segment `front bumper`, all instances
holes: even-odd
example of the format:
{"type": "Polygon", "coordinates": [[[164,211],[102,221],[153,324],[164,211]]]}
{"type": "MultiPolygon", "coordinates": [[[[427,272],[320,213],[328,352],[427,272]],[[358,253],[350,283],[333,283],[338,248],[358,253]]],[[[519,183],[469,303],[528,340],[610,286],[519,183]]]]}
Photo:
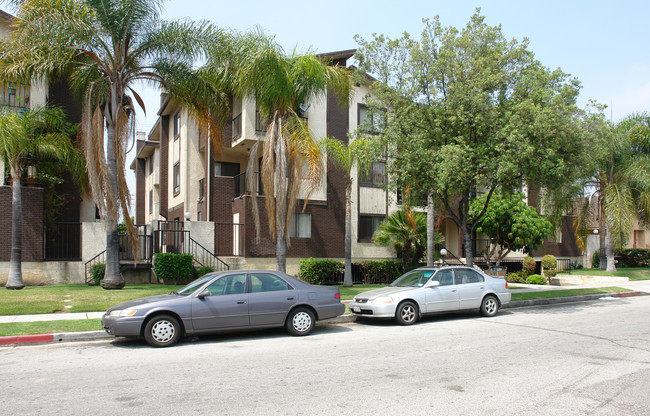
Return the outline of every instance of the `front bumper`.
{"type": "Polygon", "coordinates": [[[101,320],[102,326],[108,334],[116,336],[127,337],[139,337],[141,333],[141,329],[144,317],[140,316],[124,317],[111,317],[108,315],[104,315],[101,320]]]}
{"type": "Polygon", "coordinates": [[[384,304],[378,304],[366,303],[352,302],[348,305],[350,312],[350,314],[356,316],[368,317],[383,318],[391,318],[395,316],[396,303],[384,304]]]}

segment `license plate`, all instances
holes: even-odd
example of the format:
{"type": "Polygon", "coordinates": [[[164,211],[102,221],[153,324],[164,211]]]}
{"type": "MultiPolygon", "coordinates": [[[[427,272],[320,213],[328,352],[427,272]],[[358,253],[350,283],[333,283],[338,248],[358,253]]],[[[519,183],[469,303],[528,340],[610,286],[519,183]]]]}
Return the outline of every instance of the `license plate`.
{"type": "Polygon", "coordinates": [[[352,310],[354,312],[360,312],[360,307],[353,307],[352,310]]]}

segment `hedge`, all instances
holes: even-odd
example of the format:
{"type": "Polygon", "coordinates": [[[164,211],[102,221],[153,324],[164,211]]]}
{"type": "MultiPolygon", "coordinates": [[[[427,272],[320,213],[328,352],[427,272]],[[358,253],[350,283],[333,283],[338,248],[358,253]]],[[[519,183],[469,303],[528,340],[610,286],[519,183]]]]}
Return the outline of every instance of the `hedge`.
{"type": "Polygon", "coordinates": [[[90,275],[90,280],[88,281],[88,285],[99,285],[101,280],[104,278],[105,274],[105,264],[101,263],[103,264],[96,264],[92,266],[91,267],[89,271],[90,275]]]}
{"type": "Polygon", "coordinates": [[[193,255],[189,254],[157,253],[154,258],[154,270],[158,278],[163,281],[164,284],[184,284],[189,282],[194,278],[193,255]]]}
{"type": "Polygon", "coordinates": [[[325,259],[304,258],[300,262],[300,266],[299,277],[304,280],[312,284],[321,284],[326,281],[332,280],[332,276],[335,276],[344,266],[343,262],[338,262],[333,260],[325,259]]]}

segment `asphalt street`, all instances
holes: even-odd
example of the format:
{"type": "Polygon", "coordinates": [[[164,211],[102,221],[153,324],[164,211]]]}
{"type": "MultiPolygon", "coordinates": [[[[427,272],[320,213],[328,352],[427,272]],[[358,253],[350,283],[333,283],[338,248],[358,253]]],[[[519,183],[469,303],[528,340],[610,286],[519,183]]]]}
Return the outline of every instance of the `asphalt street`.
{"type": "Polygon", "coordinates": [[[0,349],[0,372],[3,382],[0,414],[40,415],[44,414],[95,415],[133,414],[306,415],[354,414],[359,415],[432,414],[463,415],[471,414],[518,415],[650,415],[650,326],[646,323],[650,310],[650,295],[627,298],[610,298],[589,302],[502,310],[495,318],[481,318],[475,312],[426,318],[414,326],[402,327],[389,322],[362,322],[319,326],[310,337],[289,337],[281,330],[213,336],[186,341],[173,348],[153,349],[141,341],[120,340],[7,347],[0,349]]]}

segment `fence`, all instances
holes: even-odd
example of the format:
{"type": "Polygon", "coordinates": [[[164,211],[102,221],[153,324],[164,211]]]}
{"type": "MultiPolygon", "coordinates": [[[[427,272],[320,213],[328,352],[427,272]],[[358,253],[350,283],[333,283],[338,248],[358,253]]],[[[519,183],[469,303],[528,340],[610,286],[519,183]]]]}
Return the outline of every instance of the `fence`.
{"type": "Polygon", "coordinates": [[[78,261],[82,259],[81,246],[81,222],[55,222],[53,223],[45,224],[44,231],[44,239],[43,256],[44,260],[53,261],[78,261]]]}

